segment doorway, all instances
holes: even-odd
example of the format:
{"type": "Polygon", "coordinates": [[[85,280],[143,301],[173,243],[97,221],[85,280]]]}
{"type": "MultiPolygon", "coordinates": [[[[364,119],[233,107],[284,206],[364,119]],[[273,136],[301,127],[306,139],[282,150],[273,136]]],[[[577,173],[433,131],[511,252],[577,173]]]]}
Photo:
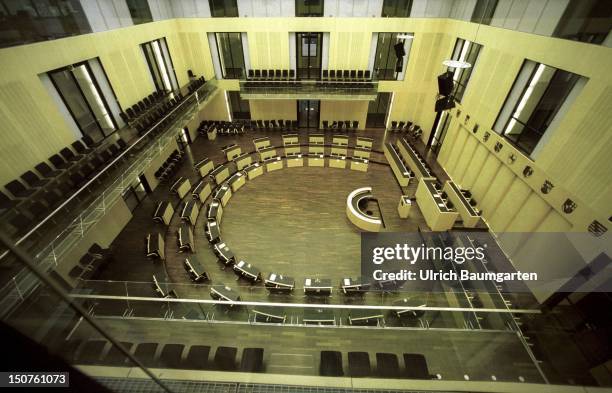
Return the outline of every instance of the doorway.
{"type": "Polygon", "coordinates": [[[368,111],[366,119],[366,127],[371,128],[385,128],[387,115],[389,110],[390,104],[391,93],[378,93],[377,97],[374,101],[370,101],[368,107],[368,111]]]}
{"type": "Polygon", "coordinates": [[[445,137],[450,124],[451,117],[448,111],[441,111],[437,113],[427,146],[428,150],[429,149],[437,156],[439,152],[445,137]]]}
{"type": "Polygon", "coordinates": [[[297,77],[299,79],[320,79],[322,64],[322,33],[296,33],[296,39],[297,77]]]}
{"type": "Polygon", "coordinates": [[[297,111],[298,127],[302,128],[313,129],[319,129],[320,112],[319,114],[320,106],[320,100],[297,100],[297,111]]]}

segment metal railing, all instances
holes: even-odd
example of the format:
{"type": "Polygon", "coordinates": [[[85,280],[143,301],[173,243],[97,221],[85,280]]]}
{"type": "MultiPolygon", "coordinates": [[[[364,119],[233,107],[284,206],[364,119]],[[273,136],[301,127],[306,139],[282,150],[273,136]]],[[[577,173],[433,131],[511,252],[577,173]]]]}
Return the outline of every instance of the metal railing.
{"type": "MultiPolygon", "coordinates": [[[[95,199],[82,208],[77,216],[72,220],[47,244],[33,255],[35,260],[44,271],[48,271],[57,266],[59,260],[77,245],[93,225],[98,222],[151,162],[156,157],[170,144],[186,123],[191,120],[196,112],[214,90],[213,85],[205,84],[188,96],[176,107],[152,126],[149,130],[107,165],[91,179],[34,227],[16,241],[15,245],[20,245],[30,238],[61,213],[82,195],[109,173],[115,170],[117,165],[128,160],[110,183],[102,186],[103,190],[95,190],[100,193],[95,199]],[[168,128],[160,134],[156,135],[164,127],[168,128]],[[171,124],[166,123],[171,118],[171,124]]],[[[12,276],[0,290],[0,317],[5,318],[16,304],[28,297],[38,286],[39,280],[25,267],[12,276]]],[[[0,254],[0,261],[8,256],[8,250],[0,254]]]]}

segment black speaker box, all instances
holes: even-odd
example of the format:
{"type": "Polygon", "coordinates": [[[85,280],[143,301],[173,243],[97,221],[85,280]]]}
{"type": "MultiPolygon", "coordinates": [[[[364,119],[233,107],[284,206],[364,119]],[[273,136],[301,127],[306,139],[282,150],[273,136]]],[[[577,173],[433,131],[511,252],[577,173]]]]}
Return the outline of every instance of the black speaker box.
{"type": "Polygon", "coordinates": [[[449,72],[443,74],[438,76],[438,86],[439,94],[445,96],[447,96],[451,94],[453,89],[453,74],[449,72]]]}
{"type": "Polygon", "coordinates": [[[435,104],[435,111],[438,112],[445,110],[454,108],[455,107],[455,103],[453,98],[451,97],[443,97],[439,99],[438,99],[435,104]]]}
{"type": "Polygon", "coordinates": [[[404,49],[404,45],[403,42],[398,42],[398,43],[394,45],[394,47],[397,59],[398,58],[402,58],[406,54],[404,49]]]}

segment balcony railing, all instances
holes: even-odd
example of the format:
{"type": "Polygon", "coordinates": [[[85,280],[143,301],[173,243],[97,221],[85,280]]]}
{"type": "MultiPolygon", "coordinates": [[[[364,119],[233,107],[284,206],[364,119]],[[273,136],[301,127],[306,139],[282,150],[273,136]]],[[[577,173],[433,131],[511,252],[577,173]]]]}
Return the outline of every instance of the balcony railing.
{"type": "Polygon", "coordinates": [[[281,98],[292,99],[345,100],[363,100],[370,101],[375,100],[378,92],[378,82],[374,81],[354,82],[325,81],[305,80],[279,81],[240,81],[240,94],[242,99],[277,99],[281,98]]]}

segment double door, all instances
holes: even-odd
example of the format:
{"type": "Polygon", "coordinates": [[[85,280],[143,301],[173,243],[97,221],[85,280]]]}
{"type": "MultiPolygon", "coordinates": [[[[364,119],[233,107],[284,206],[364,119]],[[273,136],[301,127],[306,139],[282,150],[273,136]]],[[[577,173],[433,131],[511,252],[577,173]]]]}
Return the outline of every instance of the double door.
{"type": "Polygon", "coordinates": [[[296,48],[297,52],[296,56],[297,60],[297,79],[320,79],[322,64],[322,33],[296,33],[296,40],[297,38],[296,48]]]}
{"type": "Polygon", "coordinates": [[[297,100],[297,113],[298,125],[300,128],[319,129],[319,119],[320,101],[316,100],[297,100]]]}

